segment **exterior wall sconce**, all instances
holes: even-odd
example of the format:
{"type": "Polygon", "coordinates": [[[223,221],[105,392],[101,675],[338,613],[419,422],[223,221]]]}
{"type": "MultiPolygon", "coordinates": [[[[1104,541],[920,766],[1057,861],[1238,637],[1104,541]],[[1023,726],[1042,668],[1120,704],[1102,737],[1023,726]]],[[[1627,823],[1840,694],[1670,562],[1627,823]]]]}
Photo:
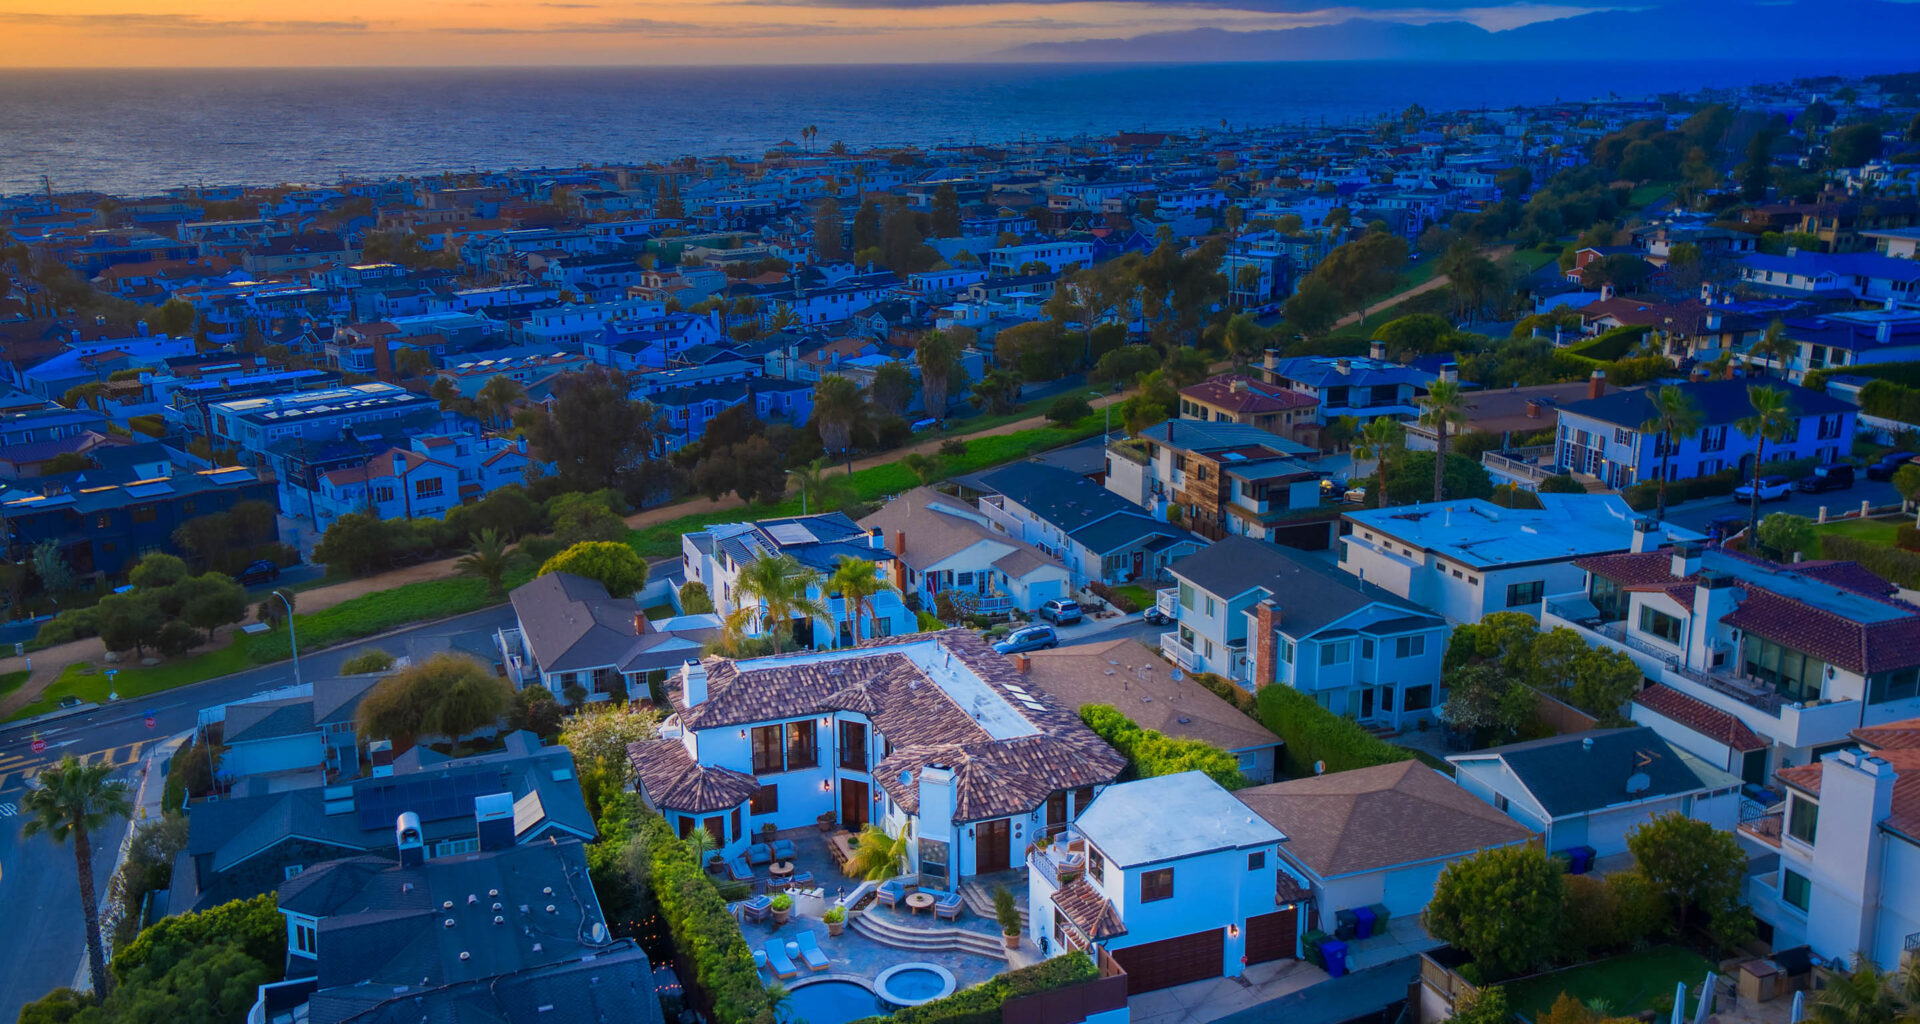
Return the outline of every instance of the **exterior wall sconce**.
{"type": "Polygon", "coordinates": [[[741,728],[738,733],[739,739],[745,739],[747,735],[745,728],[741,728]]]}
{"type": "Polygon", "coordinates": [[[832,788],[832,779],[822,780],[821,786],[822,792],[831,792],[832,788]]]}
{"type": "Polygon", "coordinates": [[[970,826],[967,831],[967,835],[969,839],[973,839],[975,836],[975,832],[974,828],[970,826]]]}
{"type": "Polygon", "coordinates": [[[1240,927],[1236,924],[1229,924],[1227,931],[1228,939],[1238,939],[1240,935],[1240,927]]]}

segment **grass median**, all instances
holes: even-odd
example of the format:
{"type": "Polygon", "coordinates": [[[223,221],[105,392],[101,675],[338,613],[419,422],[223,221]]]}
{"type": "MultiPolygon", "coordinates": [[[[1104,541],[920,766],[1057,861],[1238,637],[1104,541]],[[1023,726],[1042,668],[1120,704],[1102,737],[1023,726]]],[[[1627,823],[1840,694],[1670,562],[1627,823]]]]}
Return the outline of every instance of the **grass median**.
{"type": "MultiPolygon", "coordinates": [[[[110,683],[106,673],[107,667],[84,662],[70,665],[44,692],[11,716],[12,720],[53,711],[68,696],[95,703],[104,702],[111,692],[127,700],[290,659],[288,632],[279,629],[251,637],[232,630],[223,645],[149,667],[135,664],[119,669],[110,683]]],[[[479,578],[457,577],[417,582],[359,597],[315,613],[295,613],[296,632],[303,651],[313,652],[416,623],[454,617],[501,603],[479,578]]],[[[504,580],[509,589],[531,578],[531,570],[522,568],[504,580]]],[[[10,677],[0,677],[0,694],[8,691],[10,677]]]]}

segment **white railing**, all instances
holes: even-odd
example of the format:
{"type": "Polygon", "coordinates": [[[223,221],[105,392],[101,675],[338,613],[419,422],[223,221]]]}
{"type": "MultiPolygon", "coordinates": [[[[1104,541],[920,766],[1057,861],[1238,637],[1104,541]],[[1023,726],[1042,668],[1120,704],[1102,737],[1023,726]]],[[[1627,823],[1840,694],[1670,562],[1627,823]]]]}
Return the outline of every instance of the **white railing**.
{"type": "Polygon", "coordinates": [[[1185,644],[1177,632],[1168,632],[1160,635],[1160,649],[1181,668],[1190,671],[1197,671],[1199,663],[1199,658],[1192,648],[1185,644]]]}
{"type": "Polygon", "coordinates": [[[1178,593],[1178,587],[1161,589],[1157,591],[1155,600],[1156,610],[1169,619],[1177,619],[1178,593]]]}

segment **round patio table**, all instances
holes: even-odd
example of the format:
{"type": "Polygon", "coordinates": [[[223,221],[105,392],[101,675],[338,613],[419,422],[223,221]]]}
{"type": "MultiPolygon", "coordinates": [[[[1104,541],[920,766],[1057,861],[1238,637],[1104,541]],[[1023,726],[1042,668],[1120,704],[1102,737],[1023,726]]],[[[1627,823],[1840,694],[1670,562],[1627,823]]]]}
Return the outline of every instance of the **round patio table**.
{"type": "Polygon", "coordinates": [[[932,907],[936,901],[932,895],[922,892],[915,892],[905,897],[905,903],[913,914],[917,915],[920,910],[932,907]]]}
{"type": "Polygon", "coordinates": [[[769,868],[770,875],[775,878],[783,878],[790,877],[794,872],[794,863],[785,860],[772,863],[769,868]]]}

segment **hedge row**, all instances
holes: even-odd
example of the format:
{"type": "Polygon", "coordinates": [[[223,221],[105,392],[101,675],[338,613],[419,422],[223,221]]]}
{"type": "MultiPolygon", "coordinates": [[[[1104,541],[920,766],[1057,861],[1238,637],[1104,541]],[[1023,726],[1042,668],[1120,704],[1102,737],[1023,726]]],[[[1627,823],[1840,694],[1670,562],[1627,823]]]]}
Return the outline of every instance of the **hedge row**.
{"type": "Polygon", "coordinates": [[[1591,339],[1569,346],[1567,352],[1600,361],[1610,362],[1622,359],[1638,347],[1651,328],[1645,325],[1637,326],[1624,326],[1607,331],[1591,339]]]}
{"type": "Polygon", "coordinates": [[[1115,707],[1104,704],[1091,704],[1080,707],[1079,716],[1093,731],[1128,759],[1130,778],[1147,778],[1196,770],[1202,771],[1227,790],[1243,788],[1251,782],[1239,772],[1237,758],[1227,751],[1198,739],[1169,737],[1157,731],[1144,729],[1115,707]]]}
{"type": "Polygon", "coordinates": [[[1332,713],[1311,696],[1284,684],[1264,686],[1256,697],[1262,723],[1285,742],[1286,774],[1291,777],[1312,776],[1316,762],[1324,762],[1327,774],[1417,758],[1416,752],[1385,742],[1362,728],[1357,722],[1332,713]]]}
{"type": "Polygon", "coordinates": [[[1863,387],[1859,393],[1859,400],[1862,411],[1869,415],[1898,421],[1909,424],[1920,424],[1920,389],[1904,384],[1886,380],[1874,380],[1863,387]]]}
{"type": "Polygon", "coordinates": [[[752,953],[726,903],[703,870],[691,845],[680,841],[662,816],[637,809],[637,798],[625,792],[620,803],[633,803],[603,816],[603,844],[611,837],[604,835],[606,819],[631,812],[631,841],[640,843],[649,863],[647,881],[678,952],[693,968],[696,982],[710,1001],[716,1020],[728,1022],[772,1022],[774,1005],[760,977],[752,953]]]}
{"type": "Polygon", "coordinates": [[[901,1009],[891,1016],[877,1016],[859,1019],[856,1024],[1001,1024],[1001,1006],[1009,1000],[1078,984],[1096,979],[1099,972],[1085,952],[1074,951],[1030,966],[995,976],[980,984],[920,1006],[901,1009]]]}
{"type": "Polygon", "coordinates": [[[1820,550],[1823,558],[1857,562],[1874,573],[1902,587],[1920,588],[1920,554],[1839,534],[1828,533],[1820,537],[1820,550]]]}
{"type": "Polygon", "coordinates": [[[1191,674],[1189,678],[1256,720],[1259,718],[1255,699],[1252,693],[1223,676],[1216,673],[1204,672],[1191,674]]]}
{"type": "Polygon", "coordinates": [[[1920,388],[1920,360],[1853,365],[1829,370],[1816,370],[1809,373],[1803,385],[1816,390],[1823,390],[1826,379],[1831,373],[1842,373],[1849,376],[1869,378],[1911,388],[1920,388]]]}

